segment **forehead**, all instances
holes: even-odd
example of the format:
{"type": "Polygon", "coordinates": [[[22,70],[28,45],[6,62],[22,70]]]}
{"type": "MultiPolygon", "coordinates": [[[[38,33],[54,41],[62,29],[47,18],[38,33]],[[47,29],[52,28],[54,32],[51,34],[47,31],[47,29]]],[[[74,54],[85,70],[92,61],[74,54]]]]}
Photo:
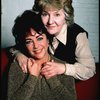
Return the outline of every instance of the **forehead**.
{"type": "Polygon", "coordinates": [[[50,13],[64,13],[64,10],[63,9],[57,10],[59,9],[46,9],[44,10],[43,11],[43,12],[50,13]]]}
{"type": "Polygon", "coordinates": [[[29,36],[35,36],[33,37],[37,36],[35,37],[42,35],[42,32],[38,32],[31,28],[30,27],[30,31],[28,33],[27,31],[26,37],[29,36]]]}
{"type": "Polygon", "coordinates": [[[48,11],[58,11],[61,10],[57,8],[52,6],[45,6],[43,10],[48,11]]]}

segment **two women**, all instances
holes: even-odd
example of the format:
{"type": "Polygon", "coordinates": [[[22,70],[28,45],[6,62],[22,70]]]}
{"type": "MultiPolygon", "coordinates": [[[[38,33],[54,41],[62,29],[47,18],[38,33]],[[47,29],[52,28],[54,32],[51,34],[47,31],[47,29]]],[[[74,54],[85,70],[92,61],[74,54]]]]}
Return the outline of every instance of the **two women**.
{"type": "MultiPolygon", "coordinates": [[[[51,62],[49,63],[50,67],[46,66],[48,67],[45,66],[45,70],[47,70],[47,72],[43,74],[45,74],[45,76],[49,78],[54,76],[58,74],[62,74],[64,69],[66,69],[65,74],[66,75],[72,76],[76,79],[82,80],[86,80],[93,76],[95,73],[95,62],[90,49],[89,44],[88,37],[88,33],[81,27],[75,23],[74,22],[74,9],[72,5],[72,0],[35,0],[34,5],[32,10],[37,13],[41,17],[43,24],[47,30],[49,34],[53,36],[53,39],[51,40],[52,44],[49,47],[50,52],[56,57],[64,61],[66,61],[66,68],[62,66],[64,65],[62,64],[58,65],[54,64],[51,62]],[[53,73],[50,73],[51,72],[53,73]]],[[[16,57],[21,67],[24,72],[27,72],[27,62],[28,58],[20,52],[21,51],[16,48],[17,50],[11,50],[11,51],[16,57]],[[19,51],[16,53],[14,52],[16,51],[18,50],[19,51]]]]}
{"type": "MultiPolygon", "coordinates": [[[[74,78],[70,76],[64,75],[65,70],[66,69],[62,68],[61,69],[63,73],[61,75],[57,75],[50,78],[51,77],[47,77],[48,75],[48,71],[51,68],[49,63],[51,62],[55,64],[64,65],[61,67],[65,67],[65,62],[60,60],[49,54],[48,47],[50,42],[49,42],[52,37],[48,34],[41,21],[39,17],[33,12],[29,10],[26,10],[24,13],[16,18],[14,26],[12,31],[16,41],[16,43],[22,53],[23,53],[29,58],[27,61],[28,64],[27,69],[27,73],[24,73],[21,68],[20,68],[18,63],[16,60],[13,62],[12,63],[9,70],[8,79],[8,100],[76,100],[75,84],[74,79],[74,78]],[[48,67],[48,70],[47,69],[45,69],[45,66],[48,67]],[[46,63],[49,62],[48,64],[46,63]]],[[[52,73],[51,71],[50,74],[52,73]]]]}

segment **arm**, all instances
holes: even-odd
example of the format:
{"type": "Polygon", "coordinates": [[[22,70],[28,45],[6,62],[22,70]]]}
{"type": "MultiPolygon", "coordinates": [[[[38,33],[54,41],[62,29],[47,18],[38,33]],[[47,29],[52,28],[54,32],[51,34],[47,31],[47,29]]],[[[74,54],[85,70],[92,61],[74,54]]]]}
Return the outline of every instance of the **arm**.
{"type": "Polygon", "coordinates": [[[66,63],[65,66],[67,67],[64,67],[64,64],[56,63],[54,63],[50,62],[46,64],[50,66],[49,67],[45,66],[43,69],[43,71],[44,69],[43,74],[45,74],[45,77],[49,78],[54,76],[58,74],[63,74],[64,72],[66,76],[67,75],[72,76],[76,79],[82,80],[86,80],[93,76],[95,73],[95,62],[90,49],[88,40],[86,34],[80,33],[77,37],[76,41],[77,45],[76,47],[76,51],[75,53],[77,62],[76,62],[73,64],[66,63]],[[64,71],[65,69],[65,72],[64,71]]]}
{"type": "MultiPolygon", "coordinates": [[[[77,41],[76,53],[75,51],[76,57],[77,62],[74,64],[70,64],[66,63],[66,70],[65,75],[69,75],[74,77],[76,79],[82,80],[86,80],[93,76],[95,73],[95,68],[96,70],[95,66],[95,62],[93,57],[89,46],[89,42],[87,38],[86,34],[81,33],[77,36],[76,43],[77,41]]],[[[59,74],[63,73],[63,72],[65,69],[64,65],[59,64],[59,67],[56,67],[57,68],[56,70],[52,69],[53,73],[54,74],[50,75],[49,72],[48,70],[49,78],[58,74],[59,72],[59,74]]],[[[24,69],[27,73],[26,67],[22,66],[21,67],[24,72],[24,69]]],[[[23,63],[22,59],[18,61],[20,62],[22,61],[23,63]]],[[[56,65],[58,66],[58,64],[56,65]]],[[[20,57],[21,59],[21,56],[20,57]]],[[[51,64],[52,66],[52,63],[51,64]]]]}
{"type": "Polygon", "coordinates": [[[31,97],[33,93],[38,80],[39,79],[35,76],[30,74],[29,75],[28,77],[26,73],[25,75],[21,70],[17,63],[18,62],[16,62],[12,63],[12,64],[9,71],[8,86],[8,100],[29,100],[31,97]]]}
{"type": "Polygon", "coordinates": [[[65,73],[66,75],[70,75],[74,77],[75,79],[86,80],[93,76],[95,73],[95,62],[93,57],[89,46],[89,42],[86,36],[86,34],[81,34],[81,33],[77,36],[76,43],[77,41],[76,53],[75,51],[76,57],[77,62],[74,64],[66,64],[66,69],[67,69],[65,73]]]}
{"type": "Polygon", "coordinates": [[[26,73],[27,73],[27,63],[28,57],[23,54],[19,49],[17,46],[16,44],[15,46],[11,47],[9,51],[12,56],[14,57],[14,62],[16,59],[22,69],[23,72],[26,73]]]}

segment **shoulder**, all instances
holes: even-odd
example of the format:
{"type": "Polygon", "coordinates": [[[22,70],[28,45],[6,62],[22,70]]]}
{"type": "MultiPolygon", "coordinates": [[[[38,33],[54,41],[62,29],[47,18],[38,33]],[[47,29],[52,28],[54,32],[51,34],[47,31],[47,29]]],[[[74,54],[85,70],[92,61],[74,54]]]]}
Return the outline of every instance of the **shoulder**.
{"type": "Polygon", "coordinates": [[[79,25],[75,23],[73,24],[68,27],[68,32],[70,36],[72,34],[76,36],[79,34],[82,33],[84,34],[84,32],[87,36],[88,38],[88,33],[84,28],[79,25]],[[70,33],[71,33],[71,34],[70,35],[70,33]]]}
{"type": "Polygon", "coordinates": [[[71,29],[74,29],[72,30],[78,29],[78,31],[86,31],[84,28],[79,25],[75,23],[74,23],[68,27],[71,29]]]}
{"type": "Polygon", "coordinates": [[[25,75],[22,70],[17,61],[13,61],[10,66],[9,69],[9,75],[14,76],[20,76],[24,77],[25,75]]]}
{"type": "Polygon", "coordinates": [[[10,65],[10,70],[15,71],[16,70],[20,70],[18,63],[15,59],[15,61],[13,60],[10,65]]]}

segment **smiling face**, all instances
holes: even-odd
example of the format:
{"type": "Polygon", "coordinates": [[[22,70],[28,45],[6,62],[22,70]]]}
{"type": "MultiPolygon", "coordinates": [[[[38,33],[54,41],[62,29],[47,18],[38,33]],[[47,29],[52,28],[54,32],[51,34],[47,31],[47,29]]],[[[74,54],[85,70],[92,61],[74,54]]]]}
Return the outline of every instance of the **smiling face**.
{"type": "Polygon", "coordinates": [[[47,38],[45,34],[39,34],[41,33],[38,34],[35,30],[31,28],[30,31],[30,33],[29,31],[25,37],[25,44],[28,51],[30,55],[34,58],[40,60],[38,59],[43,59],[47,57],[48,57],[48,42],[47,38]]]}
{"type": "Polygon", "coordinates": [[[46,7],[42,12],[41,16],[42,20],[43,23],[49,33],[49,34],[54,35],[55,35],[59,34],[62,28],[66,21],[65,20],[64,10],[63,9],[57,10],[58,9],[53,9],[53,8],[48,10],[46,7]]]}

